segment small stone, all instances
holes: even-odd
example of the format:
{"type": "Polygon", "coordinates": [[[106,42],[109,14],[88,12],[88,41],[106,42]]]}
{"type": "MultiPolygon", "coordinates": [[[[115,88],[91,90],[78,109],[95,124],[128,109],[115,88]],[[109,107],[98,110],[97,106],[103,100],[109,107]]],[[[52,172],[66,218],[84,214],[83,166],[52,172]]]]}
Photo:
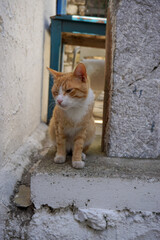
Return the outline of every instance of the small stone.
{"type": "Polygon", "coordinates": [[[80,5],[85,5],[86,4],[86,0],[74,0],[75,4],[80,5]]]}
{"type": "Polygon", "coordinates": [[[78,11],[78,7],[77,6],[72,4],[68,4],[67,9],[67,14],[72,15],[76,15],[78,11]]]}
{"type": "Polygon", "coordinates": [[[48,153],[49,149],[48,147],[46,148],[45,148],[40,151],[40,155],[43,156],[44,156],[48,153]]]}
{"type": "Polygon", "coordinates": [[[80,16],[84,16],[85,15],[86,7],[84,6],[79,6],[79,14],[80,16]]]}
{"type": "Polygon", "coordinates": [[[69,45],[65,45],[65,53],[73,53],[74,47],[75,46],[69,45]]]}
{"type": "Polygon", "coordinates": [[[14,200],[14,204],[15,202],[16,206],[20,207],[24,207],[25,208],[29,207],[32,203],[30,197],[31,199],[31,195],[30,188],[24,185],[21,185],[19,188],[19,192],[15,195],[14,200]]]}
{"type": "Polygon", "coordinates": [[[93,209],[95,210],[89,209],[91,210],[85,209],[78,209],[74,216],[75,220],[79,221],[80,222],[84,222],[90,227],[95,230],[105,230],[106,228],[106,221],[103,215],[103,212],[100,210],[93,209]]]}

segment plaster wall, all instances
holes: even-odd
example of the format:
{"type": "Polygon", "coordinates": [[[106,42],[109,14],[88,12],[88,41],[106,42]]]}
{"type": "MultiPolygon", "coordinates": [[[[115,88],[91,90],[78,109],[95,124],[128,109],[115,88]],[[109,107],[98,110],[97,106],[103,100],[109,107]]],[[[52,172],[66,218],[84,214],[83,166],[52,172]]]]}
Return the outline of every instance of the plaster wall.
{"type": "Polygon", "coordinates": [[[72,214],[72,211],[62,210],[56,212],[52,212],[47,209],[41,209],[36,212],[31,221],[28,230],[29,239],[34,240],[42,239],[73,240],[84,240],[88,239],[103,240],[109,240],[113,239],[120,240],[127,240],[131,239],[138,240],[148,240],[152,239],[154,240],[158,240],[160,236],[159,221],[159,215],[154,214],[150,212],[144,212],[140,213],[132,212],[125,210],[121,212],[111,210],[97,209],[87,209],[89,210],[80,209],[72,214]],[[47,228],[48,231],[46,231],[46,226],[47,228]]]}
{"type": "Polygon", "coordinates": [[[49,17],[55,14],[55,8],[56,0],[50,0],[45,1],[41,0],[35,0],[34,2],[30,0],[19,1],[0,0],[0,47],[1,51],[0,58],[0,168],[6,163],[8,156],[16,150],[21,145],[40,123],[41,107],[41,100],[43,68],[43,54],[45,46],[44,44],[45,33],[49,27],[50,21],[49,17]]]}
{"type": "Polygon", "coordinates": [[[5,239],[15,239],[44,240],[48,239],[65,240],[86,240],[90,239],[99,240],[132,240],[130,239],[139,240],[159,240],[160,236],[160,229],[159,222],[160,218],[159,214],[153,213],[148,211],[146,212],[137,212],[128,210],[118,211],[111,210],[107,209],[79,209],[67,208],[53,209],[47,206],[40,207],[42,208],[35,211],[31,218],[26,212],[22,214],[17,213],[11,217],[5,230],[5,239]]]}
{"type": "Polygon", "coordinates": [[[115,7],[111,10],[112,18],[116,18],[115,37],[115,47],[113,57],[112,78],[113,76],[113,88],[111,93],[112,97],[110,120],[109,139],[109,156],[146,158],[157,158],[160,154],[160,90],[160,20],[159,16],[160,8],[160,1],[136,0],[123,0],[121,1],[110,1],[110,7],[116,2],[115,7]]]}

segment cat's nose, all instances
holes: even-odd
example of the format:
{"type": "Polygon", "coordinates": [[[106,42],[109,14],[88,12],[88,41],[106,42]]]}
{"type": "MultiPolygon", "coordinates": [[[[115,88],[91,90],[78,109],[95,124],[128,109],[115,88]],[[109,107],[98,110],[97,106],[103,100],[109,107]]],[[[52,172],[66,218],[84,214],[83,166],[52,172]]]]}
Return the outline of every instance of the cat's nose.
{"type": "Polygon", "coordinates": [[[62,105],[60,104],[64,101],[61,99],[57,99],[58,104],[62,105]]]}

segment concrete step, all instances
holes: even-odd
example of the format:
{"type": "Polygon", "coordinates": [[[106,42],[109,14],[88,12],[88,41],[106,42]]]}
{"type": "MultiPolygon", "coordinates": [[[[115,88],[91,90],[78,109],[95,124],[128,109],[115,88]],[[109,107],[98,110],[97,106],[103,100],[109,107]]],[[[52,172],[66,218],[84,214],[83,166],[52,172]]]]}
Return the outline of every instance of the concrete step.
{"type": "Polygon", "coordinates": [[[31,178],[31,198],[36,208],[38,209],[43,205],[48,205],[54,209],[67,207],[72,205],[78,208],[88,208],[109,209],[116,210],[129,209],[133,211],[143,211],[160,212],[160,160],[146,159],[134,159],[108,158],[101,154],[93,153],[92,150],[88,154],[85,168],[81,170],[73,169],[71,165],[71,157],[67,157],[66,163],[62,164],[56,164],[53,162],[54,154],[51,148],[41,161],[40,161],[31,178]]]}

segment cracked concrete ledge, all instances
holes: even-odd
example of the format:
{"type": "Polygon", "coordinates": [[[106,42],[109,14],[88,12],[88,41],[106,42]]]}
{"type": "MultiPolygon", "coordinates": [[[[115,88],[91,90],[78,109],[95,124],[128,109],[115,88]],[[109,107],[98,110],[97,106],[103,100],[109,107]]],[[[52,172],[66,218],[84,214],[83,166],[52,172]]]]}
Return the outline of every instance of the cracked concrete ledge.
{"type": "Polygon", "coordinates": [[[63,164],[57,164],[53,163],[54,153],[51,148],[41,161],[33,173],[31,179],[31,198],[36,208],[38,209],[43,205],[47,205],[55,209],[62,207],[66,207],[70,205],[74,205],[78,208],[98,208],[116,210],[122,210],[126,208],[130,209],[133,211],[143,211],[160,212],[160,161],[157,159],[135,159],[113,158],[104,157],[103,155],[95,155],[91,152],[87,157],[86,165],[83,170],[76,170],[71,167],[71,160],[70,155],[67,159],[67,162],[63,164]]]}
{"type": "Polygon", "coordinates": [[[28,138],[24,144],[22,142],[22,146],[15,152],[8,157],[8,161],[7,162],[1,170],[0,173],[0,197],[1,195],[0,203],[5,203],[3,204],[8,205],[10,200],[10,196],[12,195],[15,185],[21,178],[24,171],[25,167],[31,163],[30,160],[31,155],[36,153],[38,150],[42,148],[42,140],[44,140],[46,136],[47,127],[46,124],[41,123],[36,129],[33,134],[29,137],[28,138]]]}
{"type": "Polygon", "coordinates": [[[120,240],[151,240],[149,239],[158,240],[160,237],[160,161],[157,159],[132,159],[108,158],[101,155],[94,155],[91,150],[88,156],[85,168],[82,170],[76,170],[71,167],[71,159],[69,156],[66,163],[58,165],[53,162],[54,154],[51,148],[41,161],[33,173],[31,180],[31,192],[32,198],[35,208],[35,213],[32,217],[29,228],[29,239],[39,240],[39,238],[44,239],[73,240],[94,239],[109,240],[113,239],[120,240]]]}
{"type": "Polygon", "coordinates": [[[160,182],[151,178],[146,181],[139,179],[124,179],[120,178],[100,177],[80,177],[76,172],[74,176],[62,176],[57,174],[53,175],[45,173],[40,173],[33,176],[31,180],[31,192],[32,200],[36,208],[40,208],[41,206],[46,204],[54,209],[62,207],[66,207],[69,205],[73,205],[79,208],[99,208],[117,210],[122,210],[126,208],[136,211],[147,211],[160,212],[160,182]]]}
{"type": "MultiPolygon", "coordinates": [[[[109,240],[113,239],[118,240],[127,240],[131,239],[138,240],[148,240],[152,239],[154,240],[158,240],[160,236],[160,214],[158,213],[128,211],[130,210],[125,209],[122,211],[118,211],[103,209],[77,209],[70,207],[65,208],[61,208],[54,210],[46,206],[42,206],[40,209],[36,210],[32,218],[28,227],[27,239],[36,240],[56,239],[59,240],[84,240],[89,239],[100,240],[109,240]]],[[[24,228],[23,233],[24,235],[24,228]]]]}

